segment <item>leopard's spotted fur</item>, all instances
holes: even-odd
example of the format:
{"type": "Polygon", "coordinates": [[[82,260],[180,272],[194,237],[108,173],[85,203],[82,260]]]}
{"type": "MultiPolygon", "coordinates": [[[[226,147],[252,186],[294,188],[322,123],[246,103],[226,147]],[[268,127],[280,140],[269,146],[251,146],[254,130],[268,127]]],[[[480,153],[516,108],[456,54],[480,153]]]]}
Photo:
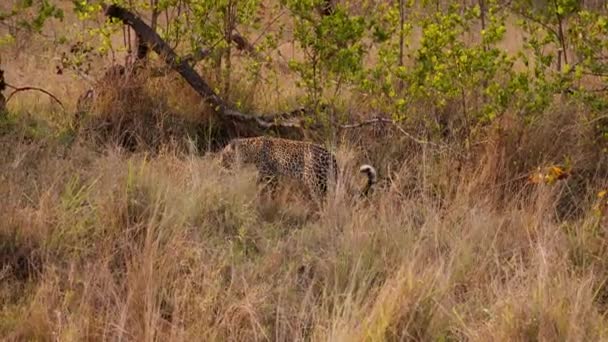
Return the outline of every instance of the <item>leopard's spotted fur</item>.
{"type": "MultiPolygon", "coordinates": [[[[313,143],[276,138],[264,137],[249,138],[233,139],[221,152],[220,157],[222,166],[229,168],[236,162],[255,165],[260,175],[260,179],[274,181],[277,176],[285,176],[302,182],[311,194],[322,196],[326,194],[330,181],[334,181],[339,173],[335,156],[330,152],[321,146],[313,143]]],[[[376,171],[371,165],[363,165],[359,170],[368,176],[368,182],[365,194],[376,181],[376,171]]]]}

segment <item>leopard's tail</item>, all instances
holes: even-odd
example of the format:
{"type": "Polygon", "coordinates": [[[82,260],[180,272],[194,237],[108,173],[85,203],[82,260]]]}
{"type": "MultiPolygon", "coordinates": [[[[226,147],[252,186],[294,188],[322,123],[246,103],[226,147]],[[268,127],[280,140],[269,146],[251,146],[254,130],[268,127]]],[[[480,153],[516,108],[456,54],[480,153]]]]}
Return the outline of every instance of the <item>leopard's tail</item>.
{"type": "Polygon", "coordinates": [[[376,169],[372,166],[367,164],[365,164],[360,167],[359,171],[367,176],[368,180],[368,181],[362,193],[365,196],[367,196],[369,192],[373,185],[377,183],[377,173],[376,169]]]}

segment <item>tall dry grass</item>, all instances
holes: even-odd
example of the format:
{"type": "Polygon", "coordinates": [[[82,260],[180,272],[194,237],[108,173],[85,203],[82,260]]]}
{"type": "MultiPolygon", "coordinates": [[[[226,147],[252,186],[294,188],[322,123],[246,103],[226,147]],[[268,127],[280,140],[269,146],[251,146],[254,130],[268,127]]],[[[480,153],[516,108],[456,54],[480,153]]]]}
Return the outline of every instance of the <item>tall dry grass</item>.
{"type": "Polygon", "coordinates": [[[363,181],[355,172],[361,153],[345,144],[337,150],[343,178],[320,212],[288,188],[272,199],[260,193],[251,168],[226,174],[212,156],[198,157],[167,149],[152,157],[144,153],[130,154],[116,147],[95,151],[77,143],[67,153],[50,141],[17,140],[12,136],[4,136],[0,190],[0,253],[2,286],[0,292],[0,336],[6,340],[281,340],[327,340],[336,341],[371,340],[563,340],[582,341],[607,339],[608,277],[606,230],[589,207],[575,219],[565,221],[557,216],[558,199],[567,190],[565,185],[535,187],[505,199],[495,194],[494,162],[481,162],[463,172],[443,172],[452,162],[448,156],[414,153],[402,159],[391,174],[392,181],[378,188],[370,199],[361,199],[354,195],[363,181]]]}
{"type": "MultiPolygon", "coordinates": [[[[298,184],[287,185],[272,199],[261,191],[251,168],[229,173],[221,169],[212,155],[200,156],[220,134],[212,131],[199,100],[174,74],[161,78],[150,78],[131,94],[111,86],[96,105],[96,113],[83,119],[80,133],[73,128],[74,121],[35,93],[20,96],[11,102],[9,117],[0,119],[0,339],[11,341],[39,340],[216,341],[298,340],[331,341],[437,340],[512,341],[542,340],[595,341],[608,340],[608,222],[593,209],[597,192],[608,186],[608,164],[593,123],[586,121],[585,109],[557,101],[537,123],[528,126],[506,114],[482,142],[464,156],[413,143],[391,127],[375,126],[347,133],[336,147],[342,179],[320,211],[299,194],[298,184]],[[527,173],[542,164],[563,162],[566,156],[571,158],[573,177],[553,185],[525,185],[527,173]],[[361,162],[371,162],[380,172],[381,182],[369,199],[356,196],[364,181],[355,171],[361,162]]],[[[33,45],[5,64],[7,79],[19,85],[42,85],[64,99],[75,100],[84,89],[78,81],[55,75],[44,46],[33,45]]],[[[258,113],[296,107],[298,91],[289,76],[277,75],[270,85],[234,81],[231,98],[258,113]]],[[[346,107],[359,115],[360,103],[345,97],[346,107]]],[[[519,38],[504,42],[506,48],[520,46],[519,38]]]]}

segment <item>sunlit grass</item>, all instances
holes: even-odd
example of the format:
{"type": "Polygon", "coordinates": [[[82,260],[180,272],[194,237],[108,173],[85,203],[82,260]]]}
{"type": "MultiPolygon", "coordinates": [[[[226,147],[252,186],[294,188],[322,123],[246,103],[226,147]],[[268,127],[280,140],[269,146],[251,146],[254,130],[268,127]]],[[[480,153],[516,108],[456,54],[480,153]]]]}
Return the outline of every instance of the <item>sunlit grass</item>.
{"type": "Polygon", "coordinates": [[[212,156],[199,157],[167,151],[153,157],[143,154],[127,154],[111,147],[98,153],[77,145],[65,157],[53,153],[54,147],[20,144],[10,145],[5,141],[0,207],[2,277],[0,334],[9,339],[41,339],[80,340],[84,339],[175,340],[394,340],[506,340],[549,339],[598,340],[606,338],[607,280],[605,230],[591,208],[588,215],[563,223],[554,216],[556,189],[543,185],[526,205],[516,199],[498,202],[492,194],[467,185],[483,180],[467,175],[446,180],[444,186],[470,190],[447,192],[442,200],[399,184],[399,180],[424,169],[402,168],[392,187],[379,188],[368,201],[355,196],[359,181],[351,161],[354,155],[346,146],[338,150],[344,181],[319,212],[295,191],[280,191],[274,200],[260,191],[251,168],[232,173],[223,171],[212,156]]]}

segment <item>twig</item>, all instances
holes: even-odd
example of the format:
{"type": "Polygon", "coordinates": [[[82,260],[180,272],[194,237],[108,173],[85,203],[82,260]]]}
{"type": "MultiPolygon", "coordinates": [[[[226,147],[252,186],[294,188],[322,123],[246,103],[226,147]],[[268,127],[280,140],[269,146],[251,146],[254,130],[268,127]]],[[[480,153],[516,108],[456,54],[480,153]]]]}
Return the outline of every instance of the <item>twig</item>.
{"type": "Polygon", "coordinates": [[[449,149],[448,145],[440,145],[433,142],[420,139],[410,134],[393,120],[388,118],[382,117],[377,117],[357,123],[353,124],[346,124],[338,126],[341,129],[352,129],[374,124],[381,123],[391,124],[405,136],[411,140],[419,144],[424,145],[428,145],[433,146],[440,149],[449,149]]]}
{"type": "Polygon", "coordinates": [[[536,24],[541,26],[557,37],[559,37],[559,36],[558,32],[548,25],[535,18],[530,15],[529,15],[524,12],[514,8],[511,8],[511,11],[518,15],[535,23],[536,24]]]}
{"type": "Polygon", "coordinates": [[[16,87],[6,83],[7,87],[14,89],[9,95],[6,100],[7,104],[15,94],[19,92],[26,91],[38,91],[43,93],[49,96],[61,106],[64,111],[66,109],[65,108],[61,101],[55,96],[51,93],[41,88],[28,86],[24,87],[16,87]]]}
{"type": "Polygon", "coordinates": [[[263,29],[256,39],[253,40],[252,45],[253,45],[257,44],[260,39],[265,35],[272,25],[286,13],[285,10],[281,10],[278,15],[277,15],[269,21],[265,28],[263,29]]]}
{"type": "Polygon", "coordinates": [[[79,77],[90,84],[96,83],[94,82],[96,81],[92,77],[77,69],[72,69],[73,72],[79,77]]]}

